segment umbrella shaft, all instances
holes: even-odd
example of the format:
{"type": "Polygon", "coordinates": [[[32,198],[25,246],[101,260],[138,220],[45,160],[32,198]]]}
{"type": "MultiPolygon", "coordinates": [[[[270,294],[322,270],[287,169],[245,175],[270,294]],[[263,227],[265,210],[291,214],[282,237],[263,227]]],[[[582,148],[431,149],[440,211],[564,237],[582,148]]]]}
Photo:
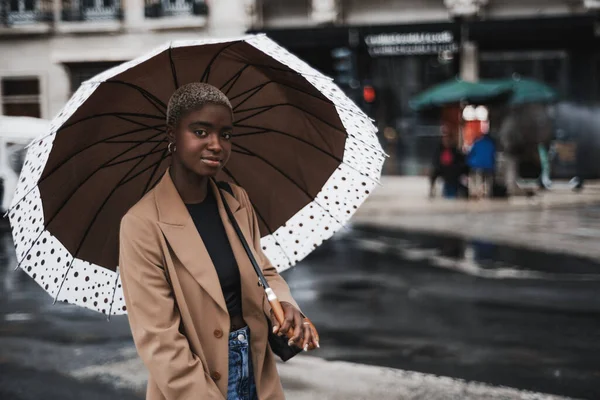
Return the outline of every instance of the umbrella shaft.
{"type": "MultiPolygon", "coordinates": [[[[285,319],[285,314],[281,305],[277,297],[274,292],[271,288],[266,288],[265,291],[275,317],[279,323],[279,326],[281,326],[285,319]]],[[[290,338],[294,336],[294,329],[290,327],[286,333],[285,331],[286,337],[290,338]]]]}

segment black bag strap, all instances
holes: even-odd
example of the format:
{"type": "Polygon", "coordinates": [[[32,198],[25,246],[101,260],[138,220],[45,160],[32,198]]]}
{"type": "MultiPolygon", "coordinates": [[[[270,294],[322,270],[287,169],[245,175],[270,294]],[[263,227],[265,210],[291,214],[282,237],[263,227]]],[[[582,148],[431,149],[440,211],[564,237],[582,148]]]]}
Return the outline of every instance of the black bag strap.
{"type": "MultiPolygon", "coordinates": [[[[269,286],[263,274],[261,269],[256,260],[245,237],[238,224],[228,204],[220,189],[219,194],[231,224],[234,228],[238,237],[244,248],[248,257],[249,258],[261,284],[265,290],[269,288],[269,286]]],[[[221,181],[216,183],[218,188],[224,190],[234,197],[233,191],[230,184],[226,182],[221,181]]]]}
{"type": "Polygon", "coordinates": [[[217,181],[217,186],[221,189],[225,190],[227,192],[233,197],[235,198],[231,185],[228,182],[222,181],[218,182],[217,181]]]}

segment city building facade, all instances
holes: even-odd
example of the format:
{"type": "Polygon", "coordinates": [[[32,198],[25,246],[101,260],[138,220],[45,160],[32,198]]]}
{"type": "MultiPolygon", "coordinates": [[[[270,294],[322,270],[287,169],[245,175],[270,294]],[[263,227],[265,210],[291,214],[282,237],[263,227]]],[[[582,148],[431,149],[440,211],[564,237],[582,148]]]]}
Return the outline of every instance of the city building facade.
{"type": "Polygon", "coordinates": [[[410,108],[409,100],[416,94],[433,85],[455,77],[473,81],[482,78],[504,78],[519,75],[538,79],[558,89],[563,99],[587,106],[600,102],[600,0],[223,0],[0,0],[0,114],[53,118],[81,82],[112,66],[136,57],[170,40],[218,36],[232,37],[249,32],[263,32],[335,80],[379,124],[382,141],[391,157],[387,173],[421,174],[428,165],[431,149],[439,135],[439,115],[419,115],[410,108]]]}

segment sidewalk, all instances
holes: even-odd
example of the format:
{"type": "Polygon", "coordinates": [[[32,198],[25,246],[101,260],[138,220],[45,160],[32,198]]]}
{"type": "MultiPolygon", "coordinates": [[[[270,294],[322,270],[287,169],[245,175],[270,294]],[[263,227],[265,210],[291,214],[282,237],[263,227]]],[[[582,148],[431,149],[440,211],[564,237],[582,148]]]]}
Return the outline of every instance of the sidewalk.
{"type": "MultiPolygon", "coordinates": [[[[509,388],[495,387],[478,383],[468,383],[460,380],[400,370],[342,362],[332,362],[309,356],[301,355],[286,363],[279,363],[278,365],[287,400],[463,400],[564,400],[568,398],[521,391],[509,388]]],[[[71,373],[79,379],[99,379],[107,383],[117,384],[119,388],[132,390],[138,393],[144,393],[146,381],[145,368],[136,356],[128,360],[115,363],[89,367],[71,373]]]]}
{"type": "Polygon", "coordinates": [[[437,190],[435,199],[428,199],[429,189],[429,178],[422,176],[401,177],[397,176],[384,176],[381,181],[381,185],[376,188],[366,202],[360,207],[355,216],[358,220],[382,214],[444,213],[465,212],[475,213],[497,211],[536,210],[560,207],[577,206],[593,204],[600,204],[600,181],[586,181],[584,189],[578,193],[564,187],[560,187],[561,183],[557,183],[557,188],[545,191],[537,191],[535,197],[515,196],[508,199],[498,199],[474,201],[460,200],[449,200],[441,198],[441,190],[437,190]]]}
{"type": "Polygon", "coordinates": [[[594,209],[592,205],[600,205],[600,182],[587,182],[583,192],[576,193],[566,188],[560,188],[538,193],[532,198],[521,196],[508,199],[471,201],[463,200],[448,200],[437,197],[433,199],[428,199],[429,185],[427,177],[383,177],[382,183],[359,209],[351,221],[355,226],[368,226],[461,236],[465,238],[491,241],[498,243],[600,259],[600,249],[597,245],[600,235],[600,209],[594,209]]]}

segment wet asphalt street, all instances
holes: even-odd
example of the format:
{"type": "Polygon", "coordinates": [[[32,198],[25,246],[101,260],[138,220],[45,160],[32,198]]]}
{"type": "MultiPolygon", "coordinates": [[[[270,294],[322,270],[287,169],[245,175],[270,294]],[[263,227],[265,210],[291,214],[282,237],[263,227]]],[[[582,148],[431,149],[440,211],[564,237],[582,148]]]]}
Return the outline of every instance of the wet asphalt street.
{"type": "MultiPolygon", "coordinates": [[[[600,265],[593,260],[549,254],[480,242],[467,242],[455,238],[394,231],[356,229],[340,234],[298,266],[284,274],[303,309],[319,327],[322,349],[314,355],[333,360],[341,360],[413,370],[586,399],[600,399],[600,295],[600,265]]],[[[83,382],[55,371],[73,372],[85,367],[130,357],[133,352],[126,317],[113,318],[109,323],[101,315],[64,304],[52,305],[52,299],[20,270],[13,271],[15,263],[10,234],[4,233],[0,238],[0,400],[47,399],[128,399],[141,398],[142,394],[114,388],[108,381],[83,382]]]]}

